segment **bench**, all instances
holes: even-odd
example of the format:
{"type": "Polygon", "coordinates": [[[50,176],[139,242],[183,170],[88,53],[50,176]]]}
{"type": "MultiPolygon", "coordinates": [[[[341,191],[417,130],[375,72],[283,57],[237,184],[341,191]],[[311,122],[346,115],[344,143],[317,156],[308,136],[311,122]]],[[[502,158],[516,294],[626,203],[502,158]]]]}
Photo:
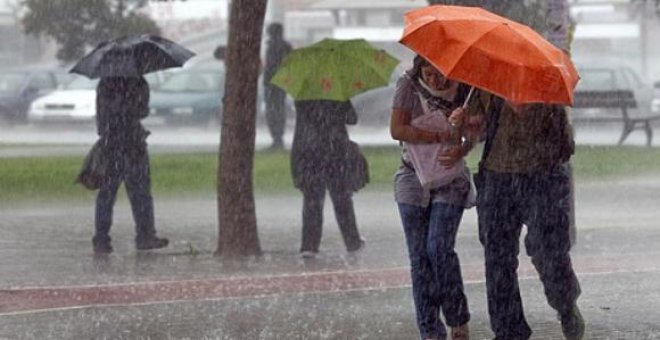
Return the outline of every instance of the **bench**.
{"type": "Polygon", "coordinates": [[[588,114],[574,110],[572,112],[572,121],[598,121],[602,122],[615,121],[619,121],[623,123],[623,130],[617,145],[621,145],[634,130],[643,130],[646,135],[646,145],[651,146],[653,136],[652,121],[660,119],[660,114],[646,114],[631,116],[628,109],[634,109],[638,107],[633,91],[629,90],[600,90],[596,91],[575,91],[573,109],[606,109],[592,114],[588,114]]]}

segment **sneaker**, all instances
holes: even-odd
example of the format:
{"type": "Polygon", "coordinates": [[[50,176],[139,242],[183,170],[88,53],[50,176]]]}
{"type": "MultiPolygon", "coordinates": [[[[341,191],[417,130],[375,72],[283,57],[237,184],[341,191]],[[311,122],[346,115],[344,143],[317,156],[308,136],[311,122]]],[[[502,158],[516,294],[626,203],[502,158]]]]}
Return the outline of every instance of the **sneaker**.
{"type": "Polygon", "coordinates": [[[316,257],[317,253],[318,252],[310,251],[301,251],[300,256],[304,259],[312,259],[316,257]]]}
{"type": "Polygon", "coordinates": [[[162,238],[154,237],[146,240],[136,241],[136,248],[139,250],[146,250],[157,249],[166,247],[169,243],[169,240],[166,238],[162,238]]]}
{"type": "Polygon", "coordinates": [[[93,245],[93,250],[95,254],[109,254],[113,252],[113,249],[110,243],[99,243],[93,245]]]}
{"type": "Polygon", "coordinates": [[[454,340],[469,340],[469,328],[467,323],[464,324],[456,327],[452,327],[451,330],[451,339],[454,340]]]}
{"type": "Polygon", "coordinates": [[[574,306],[570,312],[560,316],[561,325],[564,336],[567,340],[579,340],[583,339],[585,331],[585,324],[582,316],[578,307],[574,306]]]}

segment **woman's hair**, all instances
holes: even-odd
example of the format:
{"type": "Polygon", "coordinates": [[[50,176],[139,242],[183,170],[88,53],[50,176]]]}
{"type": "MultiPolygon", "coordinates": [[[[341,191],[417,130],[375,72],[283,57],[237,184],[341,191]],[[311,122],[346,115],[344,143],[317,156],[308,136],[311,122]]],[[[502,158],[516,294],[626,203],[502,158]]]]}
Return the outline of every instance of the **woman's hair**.
{"type": "Polygon", "coordinates": [[[421,78],[422,72],[422,67],[429,66],[431,66],[431,63],[425,59],[425,58],[418,54],[414,57],[413,62],[413,67],[409,69],[408,72],[412,79],[416,79],[421,78]]]}

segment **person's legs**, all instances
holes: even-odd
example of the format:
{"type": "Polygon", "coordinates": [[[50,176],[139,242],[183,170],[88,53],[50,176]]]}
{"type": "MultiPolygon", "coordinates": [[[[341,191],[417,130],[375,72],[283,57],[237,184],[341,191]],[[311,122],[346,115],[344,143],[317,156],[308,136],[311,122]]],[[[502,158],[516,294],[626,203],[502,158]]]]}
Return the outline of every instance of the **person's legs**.
{"type": "Polygon", "coordinates": [[[122,165],[117,162],[109,161],[109,165],[106,171],[106,177],[104,178],[97,194],[95,209],[95,234],[92,240],[94,251],[98,253],[107,253],[112,252],[111,241],[109,234],[113,218],[113,207],[115,203],[117,192],[122,180],[121,175],[122,165]]]}
{"type": "Polygon", "coordinates": [[[148,155],[145,151],[144,155],[134,160],[127,162],[125,184],[127,192],[131,205],[136,231],[135,244],[140,249],[148,249],[161,248],[167,246],[169,240],[156,237],[156,232],[154,219],[153,198],[151,192],[150,171],[148,155]]]}
{"type": "Polygon", "coordinates": [[[330,196],[332,201],[337,222],[346,247],[347,251],[354,251],[358,249],[362,246],[363,241],[361,238],[357,227],[352,197],[352,192],[348,189],[332,185],[328,187],[330,196]]]}
{"type": "Polygon", "coordinates": [[[440,302],[437,292],[437,287],[431,266],[431,262],[427,254],[427,241],[430,217],[430,207],[425,208],[407,204],[399,203],[398,207],[406,240],[410,263],[411,271],[412,291],[418,328],[422,339],[433,338],[442,339],[446,338],[446,330],[439,317],[440,302]]]}
{"type": "Polygon", "coordinates": [[[303,205],[302,218],[303,222],[302,231],[302,239],[300,251],[318,253],[322,235],[323,210],[325,191],[325,187],[320,185],[314,185],[303,189],[303,205]]]}
{"type": "Polygon", "coordinates": [[[584,324],[576,304],[577,299],[580,294],[580,286],[573,269],[569,252],[571,247],[570,228],[570,215],[571,185],[568,169],[560,166],[548,172],[533,178],[527,192],[527,214],[524,221],[528,228],[528,234],[525,240],[526,249],[541,279],[549,305],[557,311],[564,326],[564,332],[568,339],[581,339],[584,329],[584,324]]]}
{"type": "Polygon", "coordinates": [[[463,207],[441,203],[433,203],[431,208],[429,228],[426,248],[440,293],[439,297],[442,302],[442,310],[448,326],[457,327],[465,324],[470,320],[470,316],[467,299],[464,292],[459,259],[455,251],[455,242],[457,233],[463,213],[463,207]]]}
{"type": "Polygon", "coordinates": [[[285,101],[286,95],[284,92],[276,88],[272,88],[268,89],[265,97],[266,103],[266,117],[267,123],[273,142],[271,148],[284,148],[283,137],[286,121],[285,101]]]}
{"type": "Polygon", "coordinates": [[[528,339],[531,335],[531,330],[525,319],[524,315],[517,274],[519,247],[519,238],[522,227],[516,205],[517,195],[517,175],[501,174],[482,169],[483,182],[478,193],[477,202],[480,241],[484,247],[488,307],[491,326],[497,340],[509,340],[528,339]]]}

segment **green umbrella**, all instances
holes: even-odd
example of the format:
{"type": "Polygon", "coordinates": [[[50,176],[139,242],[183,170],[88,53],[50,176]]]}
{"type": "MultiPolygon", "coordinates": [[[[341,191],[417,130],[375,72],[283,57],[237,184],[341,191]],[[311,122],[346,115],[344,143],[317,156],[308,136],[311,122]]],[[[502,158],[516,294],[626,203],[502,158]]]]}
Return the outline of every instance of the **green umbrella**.
{"type": "Polygon", "coordinates": [[[391,74],[399,61],[381,49],[377,49],[363,39],[347,40],[326,39],[304,48],[297,49],[289,53],[270,82],[281,88],[297,100],[330,100],[345,101],[358,94],[371,89],[388,85],[391,74]]]}

